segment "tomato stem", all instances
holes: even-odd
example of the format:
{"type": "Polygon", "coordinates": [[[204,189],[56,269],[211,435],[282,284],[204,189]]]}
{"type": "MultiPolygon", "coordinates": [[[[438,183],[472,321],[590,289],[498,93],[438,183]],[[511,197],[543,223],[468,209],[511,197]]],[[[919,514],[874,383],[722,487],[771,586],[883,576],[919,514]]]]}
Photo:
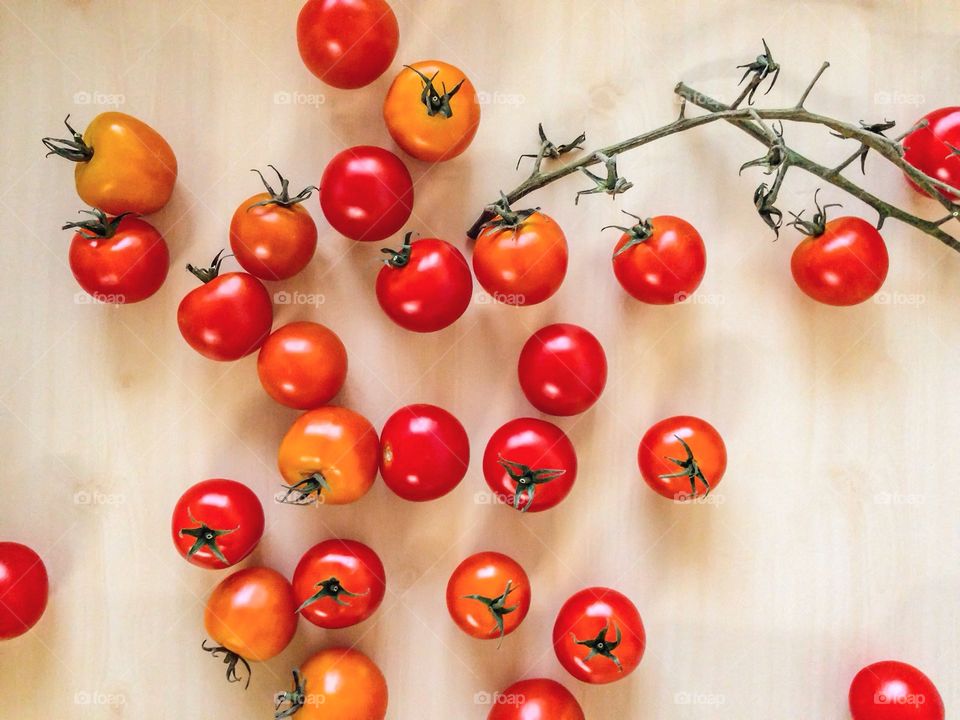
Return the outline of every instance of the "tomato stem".
{"type": "Polygon", "coordinates": [[[111,219],[100,209],[93,208],[89,210],[82,210],[77,213],[91,215],[93,219],[65,223],[61,229],[76,229],[83,235],[89,238],[99,238],[108,239],[114,236],[121,221],[126,217],[135,214],[130,212],[124,212],[111,219]]]}
{"type": "Polygon", "coordinates": [[[589,648],[589,653],[583,658],[583,662],[588,662],[596,656],[600,655],[614,662],[619,671],[623,671],[621,663],[618,657],[613,652],[622,643],[622,634],[620,629],[614,624],[615,634],[615,640],[609,642],[606,638],[610,626],[608,622],[601,630],[596,637],[584,640],[577,639],[576,635],[572,633],[571,634],[576,644],[589,648]]]}
{"type": "Polygon", "coordinates": [[[69,113],[65,118],[64,122],[73,139],[46,137],[42,138],[42,142],[49,152],[45,156],[55,155],[74,162],[89,162],[94,154],[94,149],[86,144],[81,134],[74,129],[69,123],[69,113]]]}
{"type": "Polygon", "coordinates": [[[566,469],[534,469],[527,465],[498,456],[498,462],[516,484],[513,500],[513,508],[525,513],[533,502],[537,485],[549,482],[565,474],[566,469]],[[520,502],[526,496],[526,503],[521,507],[520,502]]]}
{"type": "Polygon", "coordinates": [[[487,207],[488,218],[479,229],[490,227],[512,229],[519,228],[530,216],[539,211],[539,207],[530,209],[518,210],[512,210],[508,197],[501,191],[499,200],[487,207]]]}
{"type": "Polygon", "coordinates": [[[225,249],[221,249],[214,257],[209,267],[197,267],[191,264],[186,264],[186,269],[204,283],[207,283],[218,277],[221,269],[222,262],[226,259],[234,256],[231,254],[224,255],[225,249]]]}
{"type": "Polygon", "coordinates": [[[227,666],[226,673],[226,679],[231,683],[243,681],[237,671],[238,664],[245,668],[246,680],[244,689],[248,689],[252,673],[250,666],[246,659],[234,652],[223,646],[215,646],[207,647],[206,642],[206,638],[202,642],[202,649],[210,653],[213,658],[223,654],[223,663],[227,666]]]}
{"type": "Polygon", "coordinates": [[[499,639],[501,643],[505,633],[504,620],[504,616],[515,611],[518,606],[507,607],[506,603],[509,595],[518,588],[512,586],[512,580],[508,580],[504,592],[495,598],[491,598],[477,594],[464,595],[464,599],[471,599],[484,603],[493,617],[497,628],[499,632],[499,639]]]}
{"type": "Polygon", "coordinates": [[[294,689],[291,691],[283,691],[277,694],[276,699],[274,720],[279,720],[294,715],[304,706],[306,698],[306,682],[300,673],[299,669],[292,670],[294,689]],[[286,703],[287,707],[283,707],[286,703]]]}
{"type": "Polygon", "coordinates": [[[191,512],[188,508],[188,515],[190,519],[197,526],[193,528],[181,528],[178,532],[179,537],[188,536],[192,537],[196,540],[188,551],[187,555],[191,557],[205,547],[226,566],[230,565],[220,548],[217,541],[219,537],[235,532],[238,528],[221,530],[212,528],[194,518],[191,512]]]}
{"type": "Polygon", "coordinates": [[[281,189],[279,193],[273,188],[258,169],[252,169],[251,171],[257,173],[270,196],[270,198],[252,204],[246,209],[248,211],[256,207],[274,204],[284,207],[289,207],[297,204],[311,197],[312,193],[320,189],[315,186],[309,186],[303,189],[298,195],[291,197],[289,193],[289,180],[283,176],[273,164],[267,166],[274,170],[281,183],[281,189]]]}
{"type": "Polygon", "coordinates": [[[406,266],[409,262],[412,249],[412,239],[413,232],[407,232],[404,239],[402,247],[398,250],[394,250],[389,248],[382,248],[381,252],[391,256],[384,261],[385,264],[394,268],[400,268],[406,266]]]}
{"type": "Polygon", "coordinates": [[[276,498],[278,502],[287,504],[304,505],[314,502],[320,505],[323,501],[323,491],[331,492],[330,485],[321,472],[317,471],[305,477],[293,485],[281,485],[287,492],[276,498]],[[314,494],[316,498],[311,499],[314,494]]]}
{"type": "Polygon", "coordinates": [[[445,84],[442,84],[443,93],[438,92],[433,83],[439,73],[439,69],[429,78],[422,72],[408,65],[403,66],[420,76],[423,87],[420,98],[427,111],[428,116],[432,117],[439,114],[448,119],[454,115],[450,103],[451,98],[459,91],[465,80],[464,77],[448,92],[445,84]]]}
{"type": "Polygon", "coordinates": [[[369,590],[363,593],[354,593],[349,591],[345,588],[340,580],[333,576],[325,580],[316,583],[314,587],[319,588],[314,594],[309,597],[297,608],[295,612],[299,612],[322,598],[329,597],[333,599],[335,603],[342,606],[349,607],[349,603],[341,599],[341,596],[352,597],[361,597],[368,594],[369,590]]]}
{"type": "Polygon", "coordinates": [[[691,485],[691,497],[697,497],[697,492],[696,483],[699,479],[706,489],[703,497],[708,496],[712,488],[695,458],[691,449],[687,443],[678,435],[673,436],[679,441],[686,453],[686,457],[682,459],[667,457],[665,458],[679,467],[679,471],[672,473],[662,474],[658,476],[661,479],[667,479],[681,477],[687,477],[691,485]]]}
{"type": "Polygon", "coordinates": [[[642,219],[638,216],[623,209],[623,213],[633,218],[637,221],[634,225],[628,228],[616,225],[609,225],[602,228],[601,231],[613,228],[621,231],[629,236],[629,240],[618,250],[615,253],[613,257],[618,257],[633,247],[644,242],[651,237],[654,231],[654,227],[650,218],[642,219]]]}
{"type": "Polygon", "coordinates": [[[828,204],[821,207],[818,200],[819,188],[815,191],[814,198],[814,202],[816,211],[811,220],[802,220],[803,209],[799,214],[790,212],[794,219],[789,225],[797,228],[801,233],[810,237],[820,237],[825,231],[825,227],[827,220],[826,210],[831,207],[841,207],[841,204],[835,203],[828,204]]]}

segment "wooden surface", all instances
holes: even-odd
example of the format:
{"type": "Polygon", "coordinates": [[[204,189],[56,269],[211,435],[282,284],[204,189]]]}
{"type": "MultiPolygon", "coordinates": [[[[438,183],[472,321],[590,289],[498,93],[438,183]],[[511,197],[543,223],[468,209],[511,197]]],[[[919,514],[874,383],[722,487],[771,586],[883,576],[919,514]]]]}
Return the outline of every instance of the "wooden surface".
{"type": "MultiPolygon", "coordinates": [[[[863,664],[886,657],[911,661],[932,676],[951,710],[960,696],[958,413],[960,256],[891,220],[885,231],[892,267],[880,301],[845,310],[818,306],[797,291],[788,272],[795,231],[774,242],[750,204],[759,172],[735,172],[761,148],[734,128],[717,124],[625,155],[620,169],[637,187],[616,202],[595,195],[573,207],[574,177],[530,198],[562,222],[571,244],[571,268],[561,292],[542,306],[518,310],[477,301],[452,329],[417,337],[390,324],[372,295],[380,247],[356,245],[332,232],[311,199],[322,237],[314,262],[300,278],[273,289],[303,293],[303,304],[278,307],[277,322],[317,319],[341,334],[351,356],[342,403],[366,414],[377,427],[400,405],[416,401],[439,403],[460,417],[470,432],[474,457],[463,485],[440,502],[402,503],[380,483],[357,505],[316,509],[274,506],[276,446],[296,414],[271,403],[257,383],[254,359],[215,365],[190,350],[177,333],[174,308],[195,281],[180,269],[223,247],[232,210],[259,185],[249,168],[275,163],[298,185],[316,183],[327,160],[341,148],[362,142],[392,146],[379,114],[383,93],[401,63],[437,56],[467,71],[485,100],[480,134],[463,158],[435,167],[409,162],[418,184],[412,228],[465,245],[463,233],[481,206],[519,181],[515,156],[535,149],[538,120],[561,142],[586,129],[592,147],[663,124],[678,111],[670,91],[680,78],[726,101],[735,96],[736,65],[753,59],[764,35],[784,68],[769,103],[793,103],[824,58],[833,63],[807,105],[850,121],[893,119],[903,128],[928,110],[960,100],[960,5],[953,2],[650,2],[582,0],[396,0],[402,47],[392,70],[369,88],[344,93],[325,88],[301,66],[293,35],[299,2],[0,0],[0,130],[3,138],[5,239],[0,245],[3,303],[0,536],[34,545],[47,563],[53,588],[47,613],[33,633],[0,646],[2,715],[20,718],[136,718],[269,717],[273,692],[286,686],[288,671],[321,646],[353,642],[381,665],[389,681],[391,720],[486,718],[486,696],[525,676],[557,677],[577,694],[589,718],[845,718],[848,681],[863,664]],[[224,683],[221,667],[200,650],[204,596],[223,575],[186,565],[171,546],[168,524],[173,503],[190,483],[221,475],[253,486],[267,507],[267,533],[252,559],[290,574],[304,549],[332,535],[372,544],[386,563],[390,592],[376,618],[349,630],[326,633],[302,620],[297,637],[281,656],[256,667],[249,691],[224,683]],[[139,305],[117,308],[84,303],[65,261],[69,236],[58,228],[81,208],[66,163],[44,157],[39,137],[56,133],[67,111],[80,126],[113,106],[145,119],[168,137],[182,170],[171,205],[152,218],[170,242],[174,267],[159,295],[139,305]],[[478,461],[488,436],[505,420],[533,412],[518,389],[514,362],[529,333],[551,321],[579,322],[598,334],[608,353],[611,379],[600,404],[582,417],[558,421],[577,446],[583,472],[567,501],[551,512],[528,517],[489,504],[478,461]],[[641,306],[621,292],[608,265],[614,235],[598,228],[621,220],[620,207],[644,214],[681,214],[700,229],[708,245],[708,271],[695,302],[667,308],[641,306]],[[587,688],[565,675],[553,655],[549,638],[556,611],[569,594],[591,584],[615,586],[635,599],[648,629],[648,652],[636,674],[612,686],[587,688]],[[709,506],[677,506],[648,491],[635,468],[636,444],[651,422],[678,412],[702,415],[725,435],[730,457],[728,473],[709,506]],[[510,552],[528,569],[535,607],[502,648],[466,638],[447,617],[443,588],[459,560],[483,548],[510,552]]],[[[866,185],[920,213],[937,210],[909,192],[897,172],[871,157],[866,185]]],[[[854,149],[811,128],[789,128],[788,139],[826,163],[854,149]]],[[[784,207],[805,208],[816,184],[797,171],[782,196],[784,207]]],[[[823,197],[861,213],[858,203],[829,190],[823,197]]]]}

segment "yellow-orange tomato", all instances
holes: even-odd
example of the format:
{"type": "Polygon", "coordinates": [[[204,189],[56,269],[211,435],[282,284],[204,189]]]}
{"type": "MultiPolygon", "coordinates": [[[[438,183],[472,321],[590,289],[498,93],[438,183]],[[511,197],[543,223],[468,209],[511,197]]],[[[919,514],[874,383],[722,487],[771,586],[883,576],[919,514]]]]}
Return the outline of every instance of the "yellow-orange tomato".
{"type": "Polygon", "coordinates": [[[456,67],[441,61],[427,60],[405,67],[394,80],[385,99],[383,113],[388,130],[396,143],[407,153],[417,159],[429,162],[448,160],[464,152],[476,134],[480,119],[480,107],[475,88],[465,74],[456,67]]]}
{"type": "Polygon", "coordinates": [[[351,648],[339,647],[322,650],[311,657],[299,669],[299,682],[294,693],[288,694],[287,699],[294,695],[298,707],[292,716],[299,720],[381,720],[385,719],[388,702],[388,690],[384,676],[376,664],[362,652],[351,648]]]}

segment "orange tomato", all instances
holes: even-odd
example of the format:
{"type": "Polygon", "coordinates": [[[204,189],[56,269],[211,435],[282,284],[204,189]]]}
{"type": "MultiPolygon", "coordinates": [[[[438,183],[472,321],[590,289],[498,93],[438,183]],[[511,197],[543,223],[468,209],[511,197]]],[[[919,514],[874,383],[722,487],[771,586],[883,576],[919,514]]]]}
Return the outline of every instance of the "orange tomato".
{"type": "Polygon", "coordinates": [[[516,630],[528,613],[531,602],[531,589],[529,579],[522,566],[510,557],[497,552],[486,551],[474,554],[463,561],[453,572],[448,582],[446,598],[449,613],[457,625],[470,636],[481,639],[500,639],[516,630]]]}
{"type": "Polygon", "coordinates": [[[291,716],[299,720],[381,720],[385,719],[388,702],[388,689],[384,676],[376,664],[362,652],[351,648],[339,647],[322,650],[311,657],[294,674],[294,691],[280,694],[278,712],[285,703],[291,705],[285,711],[294,710],[291,716]]]}
{"type": "Polygon", "coordinates": [[[346,350],[340,338],[331,330],[321,324],[303,321],[287,324],[272,333],[263,344],[258,355],[257,368],[260,381],[267,393],[276,401],[289,407],[305,410],[325,405],[339,392],[346,378],[348,360],[346,350]]]}
{"type": "Polygon", "coordinates": [[[452,65],[437,60],[427,60],[405,67],[394,80],[385,99],[383,113],[388,130],[396,143],[407,153],[417,159],[429,162],[449,160],[465,151],[476,134],[480,119],[480,105],[474,86],[462,71],[452,65]]]}

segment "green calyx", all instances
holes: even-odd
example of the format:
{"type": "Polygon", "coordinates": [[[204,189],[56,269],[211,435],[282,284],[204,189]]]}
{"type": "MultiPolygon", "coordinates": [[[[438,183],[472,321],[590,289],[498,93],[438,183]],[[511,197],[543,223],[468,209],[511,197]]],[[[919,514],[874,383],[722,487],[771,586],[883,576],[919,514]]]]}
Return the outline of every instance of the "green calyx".
{"type": "Polygon", "coordinates": [[[619,671],[623,671],[619,658],[613,653],[621,643],[622,639],[622,634],[619,628],[614,625],[615,635],[615,639],[612,641],[607,640],[606,637],[610,627],[608,622],[595,638],[584,640],[579,640],[573,635],[574,642],[579,645],[589,648],[588,654],[584,657],[583,661],[588,662],[598,655],[606,658],[614,662],[619,671]]]}
{"type": "Polygon", "coordinates": [[[517,229],[531,216],[540,211],[539,207],[530,209],[518,210],[513,210],[510,206],[508,197],[501,191],[499,200],[492,204],[486,207],[487,211],[495,216],[492,219],[484,223],[480,229],[492,228],[505,229],[517,229]]]}
{"type": "Polygon", "coordinates": [[[566,469],[536,469],[524,464],[512,461],[498,455],[498,462],[516,484],[513,501],[513,507],[521,512],[525,512],[533,502],[537,485],[549,482],[565,474],[566,469]],[[521,508],[521,502],[525,496],[526,502],[521,508]]]}
{"type": "Polygon", "coordinates": [[[274,204],[284,207],[289,207],[297,204],[311,197],[312,193],[320,189],[315,186],[308,186],[295,196],[291,196],[289,192],[289,180],[283,177],[281,173],[272,165],[268,165],[276,174],[281,184],[281,189],[279,193],[270,185],[261,172],[257,169],[250,170],[258,174],[265,188],[270,195],[270,198],[251,204],[247,209],[247,211],[255,207],[264,206],[274,204]]]}
{"type": "Polygon", "coordinates": [[[237,671],[237,666],[242,665],[245,670],[246,678],[244,689],[248,689],[251,676],[251,670],[248,662],[236,653],[223,646],[215,646],[207,647],[206,640],[202,640],[202,650],[210,653],[212,657],[217,657],[223,654],[223,663],[227,666],[226,675],[228,682],[241,682],[242,680],[237,671]]]}
{"type": "Polygon", "coordinates": [[[319,589],[308,598],[297,608],[295,612],[299,612],[321,599],[327,597],[332,598],[335,603],[342,606],[349,606],[349,603],[341,599],[341,597],[360,597],[368,593],[354,593],[349,591],[344,588],[342,583],[335,577],[331,577],[315,584],[315,587],[319,589]]]}
{"type": "Polygon", "coordinates": [[[87,238],[99,238],[108,239],[114,236],[123,218],[134,214],[129,212],[122,213],[111,219],[100,209],[94,208],[90,210],[82,210],[78,213],[92,216],[91,219],[74,222],[66,222],[61,229],[75,229],[87,238]]]}
{"type": "Polygon", "coordinates": [[[664,474],[657,476],[661,479],[667,479],[681,477],[688,477],[691,485],[691,497],[697,497],[697,489],[696,484],[698,479],[706,489],[702,497],[709,495],[712,488],[702,471],[694,456],[690,447],[680,436],[676,435],[674,437],[680,442],[686,453],[686,458],[682,459],[667,457],[666,459],[678,466],[680,470],[673,473],[664,474]]]}
{"type": "Polygon", "coordinates": [[[74,162],[88,162],[94,156],[94,149],[85,143],[81,134],[76,131],[69,123],[69,113],[64,122],[72,137],[71,139],[56,138],[48,137],[42,138],[42,142],[49,152],[45,156],[55,155],[74,162]]]}
{"type": "Polygon", "coordinates": [[[475,600],[484,604],[492,615],[497,629],[499,633],[499,639],[501,643],[505,633],[504,622],[504,616],[515,611],[518,606],[508,607],[506,603],[510,594],[517,589],[512,584],[512,580],[508,580],[504,592],[495,598],[491,598],[477,594],[467,595],[463,598],[475,600]]]}
{"type": "Polygon", "coordinates": [[[654,231],[654,227],[650,218],[644,219],[627,211],[623,210],[623,213],[635,219],[636,223],[630,227],[626,227],[615,225],[609,225],[602,228],[601,231],[613,228],[621,231],[629,236],[628,241],[620,248],[615,252],[614,257],[623,254],[633,247],[642,243],[649,239],[652,235],[654,231]]]}
{"type": "Polygon", "coordinates": [[[795,219],[787,225],[792,226],[805,235],[812,237],[818,237],[825,232],[825,226],[827,222],[827,215],[826,210],[832,207],[841,207],[841,204],[837,203],[828,204],[821,207],[818,200],[819,188],[815,191],[814,199],[815,213],[810,221],[802,219],[803,211],[799,214],[791,213],[795,219]]]}
{"type": "Polygon", "coordinates": [[[296,713],[304,706],[306,699],[306,679],[304,679],[297,668],[292,671],[294,687],[292,691],[284,691],[277,693],[276,698],[274,720],[280,720],[292,716],[296,713]]]}
{"type": "Polygon", "coordinates": [[[405,67],[418,75],[423,85],[420,99],[427,111],[428,116],[440,115],[446,118],[451,118],[453,114],[450,100],[460,89],[466,78],[461,79],[451,90],[447,90],[445,84],[442,84],[442,93],[435,88],[434,81],[440,71],[436,71],[430,78],[415,68],[405,64],[405,67]]]}
{"type": "Polygon", "coordinates": [[[278,502],[297,505],[305,505],[313,503],[319,504],[323,502],[323,491],[331,492],[331,487],[321,472],[317,471],[308,475],[296,483],[289,485],[281,485],[287,491],[283,496],[276,498],[278,502]]]}
{"type": "Polygon", "coordinates": [[[235,532],[238,528],[221,530],[212,528],[196,519],[188,509],[189,519],[197,526],[192,528],[182,528],[177,532],[180,537],[187,536],[192,537],[196,540],[188,551],[188,556],[193,556],[202,549],[207,549],[226,566],[230,565],[219,546],[217,541],[219,537],[235,532]]]}
{"type": "Polygon", "coordinates": [[[230,254],[224,255],[225,250],[221,250],[215,255],[209,267],[197,267],[191,264],[186,264],[186,269],[204,283],[207,283],[218,277],[223,260],[234,256],[230,254]]]}
{"type": "Polygon", "coordinates": [[[394,250],[390,248],[381,248],[381,252],[390,256],[383,262],[388,266],[394,268],[401,268],[407,265],[409,262],[412,250],[412,239],[413,232],[408,232],[405,236],[402,247],[398,250],[394,250]]]}

